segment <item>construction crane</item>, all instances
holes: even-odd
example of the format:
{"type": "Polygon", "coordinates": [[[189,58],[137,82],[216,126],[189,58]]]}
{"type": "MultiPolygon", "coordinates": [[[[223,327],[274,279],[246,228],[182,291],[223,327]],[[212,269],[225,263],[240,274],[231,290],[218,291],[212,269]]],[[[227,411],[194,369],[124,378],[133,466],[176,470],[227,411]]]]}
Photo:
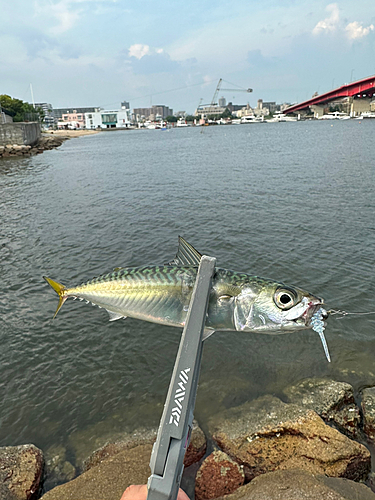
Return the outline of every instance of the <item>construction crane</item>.
{"type": "Polygon", "coordinates": [[[250,88],[246,89],[239,89],[241,88],[235,89],[231,89],[221,88],[221,85],[224,79],[220,78],[214,94],[211,102],[210,106],[215,106],[219,103],[216,102],[217,100],[218,95],[220,91],[231,91],[251,93],[254,90],[250,88]]]}
{"type": "MultiPolygon", "coordinates": [[[[227,88],[223,89],[221,87],[223,80],[224,79],[220,78],[218,83],[214,94],[212,100],[210,104],[202,104],[203,99],[201,98],[197,108],[196,113],[201,113],[210,114],[210,110],[204,108],[206,108],[211,107],[209,108],[215,107],[218,105],[217,100],[218,95],[220,91],[220,90],[225,91],[243,92],[250,93],[254,90],[250,88],[246,89],[236,88],[238,89],[225,89],[227,88]]],[[[229,82],[225,82],[229,84],[231,83],[229,82]]]]}

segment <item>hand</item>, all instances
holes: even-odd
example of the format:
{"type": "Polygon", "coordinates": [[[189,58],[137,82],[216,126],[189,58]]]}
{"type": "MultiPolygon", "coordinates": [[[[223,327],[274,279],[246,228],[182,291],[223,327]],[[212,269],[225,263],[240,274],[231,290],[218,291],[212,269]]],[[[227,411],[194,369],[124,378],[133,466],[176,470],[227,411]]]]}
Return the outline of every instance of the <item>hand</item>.
{"type": "MultiPolygon", "coordinates": [[[[147,496],[147,485],[130,485],[125,491],[122,496],[120,500],[146,500],[147,496]]],[[[190,500],[186,493],[181,489],[179,489],[177,500],[190,500]]]]}

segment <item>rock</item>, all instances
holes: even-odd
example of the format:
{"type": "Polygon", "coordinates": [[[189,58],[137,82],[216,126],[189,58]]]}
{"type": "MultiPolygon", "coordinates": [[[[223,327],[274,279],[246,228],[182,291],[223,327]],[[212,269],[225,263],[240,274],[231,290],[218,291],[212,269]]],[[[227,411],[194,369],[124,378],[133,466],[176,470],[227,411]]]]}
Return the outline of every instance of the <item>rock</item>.
{"type": "Polygon", "coordinates": [[[124,433],[118,436],[116,440],[108,442],[98,449],[96,450],[85,460],[83,465],[84,471],[86,471],[100,464],[104,461],[114,456],[123,451],[131,449],[141,445],[151,445],[155,442],[157,434],[157,429],[139,429],[131,433],[124,433]]]}
{"type": "Polygon", "coordinates": [[[282,470],[274,472],[267,473],[256,478],[248,484],[237,489],[233,494],[222,497],[217,500],[352,500],[356,499],[365,500],[375,500],[375,495],[367,486],[345,479],[333,478],[320,475],[314,475],[308,472],[300,470],[282,470]]]}
{"type": "Polygon", "coordinates": [[[120,452],[87,471],[68,483],[58,486],[44,494],[41,500],[83,500],[87,499],[104,500],[119,500],[127,487],[132,484],[146,484],[150,473],[149,463],[152,449],[152,445],[141,445],[131,449],[120,452]]]}
{"type": "Polygon", "coordinates": [[[366,481],[366,485],[370,487],[372,491],[375,491],[375,472],[370,472],[366,481]]]}
{"type": "Polygon", "coordinates": [[[202,430],[194,419],[193,423],[193,427],[191,435],[190,443],[186,451],[184,459],[184,466],[188,467],[194,463],[198,462],[205,454],[207,446],[206,438],[202,430]]]}
{"type": "Polygon", "coordinates": [[[74,466],[67,460],[66,455],[66,450],[62,445],[53,447],[45,451],[45,477],[46,477],[44,486],[48,489],[49,485],[54,485],[64,483],[73,479],[76,475],[76,470],[74,466]]]}
{"type": "Polygon", "coordinates": [[[360,434],[359,424],[361,419],[359,408],[355,403],[353,389],[350,384],[327,379],[318,379],[312,378],[303,381],[296,385],[288,387],[284,391],[290,402],[308,409],[314,410],[323,420],[333,423],[337,429],[352,438],[358,438],[360,434]]]}
{"type": "Polygon", "coordinates": [[[307,410],[296,405],[283,403],[280,399],[270,396],[266,396],[227,411],[209,421],[209,429],[218,446],[240,464],[243,465],[247,481],[261,474],[281,469],[300,468],[311,472],[357,480],[364,478],[370,470],[370,453],[363,445],[356,443],[329,426],[312,410],[307,410]]]}
{"type": "Polygon", "coordinates": [[[212,499],[232,493],[240,486],[244,484],[245,475],[242,468],[227,455],[221,451],[215,451],[205,459],[197,473],[195,485],[195,498],[198,500],[207,500],[212,499]]]}
{"type": "Polygon", "coordinates": [[[1,491],[1,500],[35,500],[38,496],[39,490],[43,473],[44,461],[42,451],[32,444],[4,447],[0,448],[0,483],[2,487],[1,491]]]}
{"type": "MultiPolygon", "coordinates": [[[[88,470],[120,452],[129,449],[133,448],[142,444],[153,444],[157,436],[157,429],[138,429],[132,433],[122,433],[117,435],[115,439],[106,441],[105,444],[93,452],[83,463],[83,469],[88,470]]],[[[185,467],[188,467],[194,463],[199,461],[204,455],[206,451],[206,438],[198,423],[194,420],[190,443],[186,452],[184,462],[185,467]]]]}
{"type": "Polygon", "coordinates": [[[363,428],[367,438],[370,442],[375,443],[375,387],[371,387],[363,390],[362,393],[362,403],[361,403],[363,415],[363,428]]]}

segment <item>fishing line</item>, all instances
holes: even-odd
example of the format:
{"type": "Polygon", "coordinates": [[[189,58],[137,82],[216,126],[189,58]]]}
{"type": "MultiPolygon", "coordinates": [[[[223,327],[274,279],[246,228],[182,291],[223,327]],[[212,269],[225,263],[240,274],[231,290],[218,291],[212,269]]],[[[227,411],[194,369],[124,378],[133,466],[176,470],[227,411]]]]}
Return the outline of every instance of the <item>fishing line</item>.
{"type": "Polygon", "coordinates": [[[375,314],[375,311],[371,312],[349,312],[342,310],[336,310],[330,309],[332,310],[327,311],[329,315],[342,315],[342,317],[335,318],[338,319],[342,319],[346,316],[351,315],[368,315],[375,314]]]}

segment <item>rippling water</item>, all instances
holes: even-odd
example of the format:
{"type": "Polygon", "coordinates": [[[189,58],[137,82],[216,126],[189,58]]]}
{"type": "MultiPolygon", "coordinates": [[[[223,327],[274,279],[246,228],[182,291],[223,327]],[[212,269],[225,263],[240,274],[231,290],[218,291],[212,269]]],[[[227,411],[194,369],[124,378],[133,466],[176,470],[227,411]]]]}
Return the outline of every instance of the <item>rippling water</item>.
{"type": "MultiPolygon", "coordinates": [[[[63,444],[71,461],[77,464],[97,439],[158,424],[180,338],[180,330],[130,319],[109,323],[105,311],[70,300],[52,322],[58,299],[41,277],[45,274],[68,284],[76,284],[120,266],[166,263],[175,255],[179,233],[202,252],[217,257],[218,265],[294,284],[324,297],[328,307],[358,312],[374,311],[375,172],[374,121],[308,122],[107,133],[67,141],[61,148],[27,159],[3,159],[0,164],[0,446],[33,442],[44,450],[63,444]]],[[[280,396],[286,386],[308,377],[328,377],[352,383],[357,391],[375,383],[375,315],[329,318],[326,334],[333,362],[328,365],[317,333],[306,331],[278,336],[243,333],[217,333],[205,343],[195,415],[203,427],[210,415],[268,392],[280,396]]]]}

